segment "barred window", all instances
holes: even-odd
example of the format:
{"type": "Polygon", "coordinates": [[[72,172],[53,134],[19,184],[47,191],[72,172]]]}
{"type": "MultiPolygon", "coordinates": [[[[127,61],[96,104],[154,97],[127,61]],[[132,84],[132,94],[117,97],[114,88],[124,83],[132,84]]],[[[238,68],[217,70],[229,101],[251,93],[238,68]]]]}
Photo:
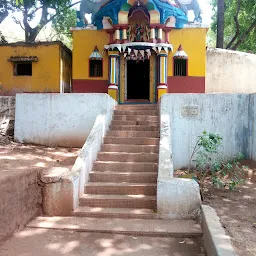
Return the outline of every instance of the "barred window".
{"type": "Polygon", "coordinates": [[[14,66],[14,75],[17,76],[32,76],[32,62],[27,62],[25,63],[15,63],[14,66]]]}
{"type": "Polygon", "coordinates": [[[174,76],[187,76],[187,59],[174,59],[174,76]]]}
{"type": "Polygon", "coordinates": [[[103,73],[103,65],[102,60],[90,60],[90,77],[102,77],[103,73]]]}

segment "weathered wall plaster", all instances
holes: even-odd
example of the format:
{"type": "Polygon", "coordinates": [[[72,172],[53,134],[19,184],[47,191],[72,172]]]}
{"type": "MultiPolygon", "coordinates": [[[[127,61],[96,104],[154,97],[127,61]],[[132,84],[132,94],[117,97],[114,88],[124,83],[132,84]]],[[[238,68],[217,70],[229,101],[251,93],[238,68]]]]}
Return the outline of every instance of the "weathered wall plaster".
{"type": "Polygon", "coordinates": [[[235,51],[219,49],[208,49],[207,52],[206,77],[206,93],[256,93],[256,74],[255,70],[256,62],[256,55],[235,51]]]}
{"type": "Polygon", "coordinates": [[[94,124],[96,117],[103,112],[113,111],[114,100],[106,94],[100,94],[95,94],[17,94],[16,99],[16,110],[15,133],[15,140],[24,143],[32,143],[53,146],[76,147],[81,147],[88,136],[94,124]]]}
{"type": "Polygon", "coordinates": [[[250,141],[250,150],[251,150],[250,154],[250,158],[256,161],[256,94],[252,94],[250,95],[249,110],[249,124],[251,132],[250,141]]]}
{"type": "Polygon", "coordinates": [[[13,135],[14,128],[15,112],[15,97],[11,96],[0,96],[0,135],[13,135]]]}
{"type": "Polygon", "coordinates": [[[6,240],[8,238],[16,231],[24,227],[30,220],[36,216],[40,215],[42,212],[42,198],[41,187],[37,184],[38,178],[37,171],[31,170],[27,170],[26,172],[18,173],[14,175],[6,176],[0,179],[0,241],[6,240]]]}
{"type": "Polygon", "coordinates": [[[250,148],[249,144],[250,136],[250,129],[248,120],[249,102],[250,95],[246,94],[165,94],[161,100],[161,115],[169,115],[172,138],[172,146],[173,168],[175,169],[188,166],[189,160],[198,137],[205,129],[208,132],[218,133],[223,139],[223,147],[220,149],[222,157],[231,157],[240,152],[244,154],[248,158],[250,155],[250,148]]]}

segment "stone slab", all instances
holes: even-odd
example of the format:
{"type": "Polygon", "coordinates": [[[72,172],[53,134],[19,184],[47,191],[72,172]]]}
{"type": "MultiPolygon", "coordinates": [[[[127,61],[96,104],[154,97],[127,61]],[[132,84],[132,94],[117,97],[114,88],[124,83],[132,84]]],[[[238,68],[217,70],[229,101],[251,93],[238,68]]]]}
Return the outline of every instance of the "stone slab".
{"type": "Polygon", "coordinates": [[[221,224],[219,217],[217,215],[216,210],[211,207],[206,205],[202,205],[203,234],[204,240],[205,250],[206,248],[207,255],[216,256],[237,256],[237,255],[231,243],[230,237],[226,234],[224,229],[221,224]]]}
{"type": "Polygon", "coordinates": [[[176,256],[180,255],[185,256],[202,256],[206,255],[202,251],[202,237],[192,238],[141,237],[112,234],[89,233],[68,231],[33,228],[27,228],[16,235],[0,247],[0,256],[33,256],[37,255],[44,256],[48,256],[52,255],[57,256],[61,256],[65,255],[70,256],[132,256],[153,256],[158,255],[164,256],[168,255],[172,256],[176,256]]]}
{"type": "Polygon", "coordinates": [[[34,228],[38,228],[66,230],[70,230],[84,232],[94,232],[118,234],[135,235],[167,237],[195,237],[202,236],[202,230],[200,224],[197,224],[196,221],[190,220],[181,220],[183,221],[175,220],[158,220],[154,219],[150,220],[132,219],[110,219],[106,218],[102,219],[98,218],[69,217],[68,217],[38,217],[30,222],[26,227],[34,228]]]}

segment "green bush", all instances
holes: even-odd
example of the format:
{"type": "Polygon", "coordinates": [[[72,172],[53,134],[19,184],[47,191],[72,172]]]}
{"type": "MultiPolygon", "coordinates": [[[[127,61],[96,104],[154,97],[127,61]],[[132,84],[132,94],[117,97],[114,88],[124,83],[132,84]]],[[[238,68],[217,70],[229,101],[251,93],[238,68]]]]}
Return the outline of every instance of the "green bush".
{"type": "Polygon", "coordinates": [[[189,171],[191,167],[193,161],[194,165],[196,177],[195,178],[198,182],[203,193],[205,189],[205,181],[207,177],[216,187],[222,188],[227,187],[232,190],[239,184],[244,183],[244,171],[246,167],[241,165],[240,162],[245,157],[241,154],[239,154],[234,157],[230,159],[223,159],[219,157],[219,149],[222,144],[222,138],[219,134],[211,133],[207,133],[205,130],[198,138],[198,139],[192,153],[189,164],[189,171]]]}

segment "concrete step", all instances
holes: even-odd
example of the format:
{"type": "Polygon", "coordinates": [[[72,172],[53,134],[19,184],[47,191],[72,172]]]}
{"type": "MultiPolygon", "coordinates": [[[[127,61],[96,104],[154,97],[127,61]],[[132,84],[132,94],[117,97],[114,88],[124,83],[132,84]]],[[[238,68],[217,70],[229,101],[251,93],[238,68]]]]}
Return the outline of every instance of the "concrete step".
{"type": "Polygon", "coordinates": [[[108,182],[110,183],[104,182],[89,182],[85,187],[85,192],[86,194],[109,195],[142,195],[155,196],[156,194],[156,183],[118,183],[108,182]]]}
{"type": "Polygon", "coordinates": [[[124,137],[126,138],[121,137],[119,138],[111,136],[106,136],[104,139],[104,143],[107,144],[119,144],[136,145],[155,145],[159,146],[159,138],[149,138],[144,136],[142,137],[124,137]]]}
{"type": "Polygon", "coordinates": [[[144,137],[142,136],[154,138],[159,138],[160,135],[159,131],[115,131],[111,130],[107,132],[107,136],[116,137],[144,137]]]}
{"type": "Polygon", "coordinates": [[[111,125],[119,125],[123,126],[128,125],[142,125],[151,126],[155,126],[159,127],[159,123],[158,122],[144,121],[138,121],[134,120],[126,121],[118,120],[120,121],[116,120],[118,121],[113,120],[111,123],[111,125]]]}
{"type": "Polygon", "coordinates": [[[74,216],[85,217],[106,218],[113,218],[134,219],[157,219],[158,217],[156,213],[151,209],[142,209],[122,208],[105,208],[87,207],[83,207],[79,206],[73,213],[74,216]]]}
{"type": "Polygon", "coordinates": [[[113,144],[103,144],[102,147],[102,151],[107,152],[122,152],[137,153],[141,152],[148,153],[158,153],[159,151],[159,146],[157,145],[131,145],[113,144]]]}
{"type": "Polygon", "coordinates": [[[114,115],[151,115],[156,116],[158,115],[158,111],[156,110],[151,109],[149,110],[145,110],[137,109],[139,110],[134,110],[128,109],[130,110],[125,109],[127,110],[114,110],[114,115]]]}
{"type": "Polygon", "coordinates": [[[202,237],[202,230],[200,224],[193,220],[177,220],[145,219],[132,219],[98,218],[76,217],[38,217],[31,221],[27,226],[31,228],[54,229],[67,230],[73,231],[88,232],[95,232],[117,234],[122,234],[134,236],[138,236],[167,237],[180,237],[184,238],[193,237],[202,237]]]}
{"type": "Polygon", "coordinates": [[[158,154],[152,153],[138,153],[114,152],[99,152],[97,158],[98,161],[107,161],[126,162],[150,162],[157,163],[158,161],[158,154]]]}
{"type": "Polygon", "coordinates": [[[158,131],[159,133],[159,128],[158,126],[142,125],[111,125],[110,128],[111,131],[158,131]]]}
{"type": "Polygon", "coordinates": [[[157,110],[158,108],[159,107],[155,104],[127,104],[123,105],[118,105],[114,108],[117,110],[157,110]]]}
{"type": "Polygon", "coordinates": [[[159,118],[158,116],[154,115],[145,115],[147,116],[143,115],[114,115],[112,120],[115,121],[143,121],[158,122],[159,118]]]}
{"type": "Polygon", "coordinates": [[[115,182],[120,183],[124,182],[133,183],[156,183],[157,181],[157,172],[104,172],[92,171],[94,172],[90,172],[89,177],[90,175],[90,182],[110,182],[114,183],[115,182]]]}
{"type": "Polygon", "coordinates": [[[80,206],[98,207],[109,208],[135,208],[142,209],[140,208],[156,209],[156,197],[154,196],[138,195],[105,195],[83,194],[79,201],[80,201],[80,206]]]}
{"type": "Polygon", "coordinates": [[[94,164],[93,171],[98,172],[139,172],[137,173],[146,172],[156,172],[157,174],[158,168],[158,163],[153,163],[135,162],[137,163],[131,162],[120,162],[102,161],[95,161],[94,164]]]}

